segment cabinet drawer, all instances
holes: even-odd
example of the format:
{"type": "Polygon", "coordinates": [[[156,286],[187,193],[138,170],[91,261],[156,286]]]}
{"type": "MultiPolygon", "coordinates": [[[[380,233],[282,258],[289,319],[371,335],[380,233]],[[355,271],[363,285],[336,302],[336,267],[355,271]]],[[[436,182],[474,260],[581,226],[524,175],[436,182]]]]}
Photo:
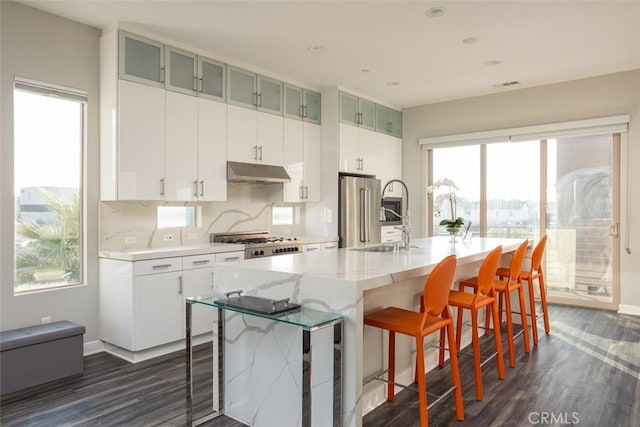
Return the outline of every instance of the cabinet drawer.
{"type": "Polygon", "coordinates": [[[186,256],[182,258],[183,266],[183,270],[209,267],[216,262],[216,254],[204,254],[202,255],[186,256]]]}
{"type": "Polygon", "coordinates": [[[232,261],[243,260],[245,256],[244,255],[244,251],[235,251],[233,252],[219,253],[215,255],[215,262],[230,262],[232,261]]]}
{"type": "Polygon", "coordinates": [[[164,258],[151,260],[139,261],[135,262],[134,271],[136,276],[137,276],[170,272],[182,270],[182,257],[175,257],[171,258],[164,258]]]}
{"type": "Polygon", "coordinates": [[[321,248],[322,250],[337,249],[338,247],[338,242],[326,242],[321,244],[321,248]]]}

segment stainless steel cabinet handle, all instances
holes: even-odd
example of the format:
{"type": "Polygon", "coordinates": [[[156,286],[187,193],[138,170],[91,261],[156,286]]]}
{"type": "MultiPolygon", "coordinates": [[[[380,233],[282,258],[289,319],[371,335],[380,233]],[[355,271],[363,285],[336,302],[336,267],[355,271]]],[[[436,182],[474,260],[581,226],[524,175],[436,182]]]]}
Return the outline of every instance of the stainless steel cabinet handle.
{"type": "Polygon", "coordinates": [[[253,146],[254,152],[254,160],[258,160],[258,146],[256,145],[253,146]]]}
{"type": "Polygon", "coordinates": [[[389,122],[388,127],[388,132],[391,133],[393,132],[393,122],[389,122]]]}
{"type": "Polygon", "coordinates": [[[305,249],[306,252],[310,252],[318,250],[320,248],[314,247],[309,248],[305,249]]]}
{"type": "Polygon", "coordinates": [[[201,189],[200,193],[200,197],[204,197],[204,180],[201,180],[200,183],[201,189]]]}
{"type": "Polygon", "coordinates": [[[193,183],[194,185],[194,191],[193,196],[196,197],[198,196],[198,182],[196,179],[193,183]]]}
{"type": "Polygon", "coordinates": [[[161,67],[160,72],[161,70],[160,79],[160,83],[165,83],[165,71],[166,73],[165,67],[161,67]]]}
{"type": "Polygon", "coordinates": [[[239,260],[240,258],[239,256],[236,256],[232,257],[226,257],[224,258],[224,262],[231,261],[239,260]]]}
{"type": "Polygon", "coordinates": [[[194,91],[198,91],[198,80],[199,80],[197,76],[194,76],[193,79],[193,89],[194,91]]]}
{"type": "Polygon", "coordinates": [[[183,293],[183,277],[181,274],[178,279],[179,279],[179,285],[178,294],[182,295],[183,293]]]}
{"type": "Polygon", "coordinates": [[[304,189],[304,198],[307,199],[308,199],[308,186],[305,186],[304,189]]]}
{"type": "Polygon", "coordinates": [[[307,118],[308,116],[308,110],[306,105],[303,105],[303,112],[302,116],[303,118],[307,118]]]}
{"type": "Polygon", "coordinates": [[[201,260],[193,261],[192,265],[198,265],[207,264],[211,261],[208,259],[205,259],[201,260]]]}
{"type": "Polygon", "coordinates": [[[258,99],[258,94],[259,93],[255,92],[253,94],[253,103],[256,107],[258,104],[258,102],[257,97],[258,99]]]}
{"type": "Polygon", "coordinates": [[[159,181],[161,181],[161,193],[160,191],[161,196],[165,197],[165,178],[163,178],[159,181]]]}
{"type": "Polygon", "coordinates": [[[198,79],[198,92],[203,92],[203,79],[202,77],[198,79]]]}
{"type": "Polygon", "coordinates": [[[263,147],[261,144],[259,147],[259,160],[263,161],[263,147]]]}
{"type": "Polygon", "coordinates": [[[261,105],[262,107],[261,100],[261,93],[257,93],[256,96],[257,94],[257,99],[256,106],[260,107],[261,105]]]}
{"type": "Polygon", "coordinates": [[[171,264],[163,264],[161,265],[156,265],[152,266],[152,269],[156,270],[157,269],[162,269],[171,267],[171,264]]]}

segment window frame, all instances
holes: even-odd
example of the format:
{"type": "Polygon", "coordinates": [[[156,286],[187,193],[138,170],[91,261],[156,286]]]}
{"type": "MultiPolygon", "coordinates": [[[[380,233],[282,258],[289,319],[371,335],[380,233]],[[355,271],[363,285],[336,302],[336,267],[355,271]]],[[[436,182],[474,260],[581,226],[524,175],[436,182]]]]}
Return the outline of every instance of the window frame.
{"type": "MultiPolygon", "coordinates": [[[[15,94],[17,90],[37,95],[54,97],[78,103],[80,107],[80,127],[79,134],[80,138],[79,157],[78,220],[78,281],[72,283],[43,286],[20,290],[16,290],[16,252],[15,247],[17,216],[17,206],[14,204],[14,212],[12,216],[13,256],[12,269],[13,295],[17,296],[87,286],[87,204],[87,165],[88,115],[88,95],[86,91],[45,82],[22,78],[16,76],[13,83],[12,98],[12,109],[14,117],[14,132],[12,136],[12,147],[13,151],[12,166],[12,187],[15,187],[16,166],[15,149],[16,144],[15,133],[15,94]]],[[[16,190],[12,188],[12,193],[16,190]]]]}

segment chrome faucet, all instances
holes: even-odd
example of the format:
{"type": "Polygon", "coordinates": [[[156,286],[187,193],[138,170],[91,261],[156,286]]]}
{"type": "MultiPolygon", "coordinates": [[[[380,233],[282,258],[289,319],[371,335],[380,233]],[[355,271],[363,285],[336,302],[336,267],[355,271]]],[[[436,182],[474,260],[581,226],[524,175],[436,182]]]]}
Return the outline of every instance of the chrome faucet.
{"type": "Polygon", "coordinates": [[[411,231],[410,227],[409,192],[407,187],[405,183],[398,179],[392,179],[385,184],[382,190],[381,198],[380,217],[381,220],[384,220],[385,212],[389,212],[395,215],[401,219],[402,223],[400,228],[403,234],[403,243],[404,249],[410,249],[410,237],[411,231]],[[386,190],[389,185],[394,182],[398,182],[403,186],[406,197],[405,212],[403,216],[402,213],[396,212],[383,206],[384,196],[386,190]]]}

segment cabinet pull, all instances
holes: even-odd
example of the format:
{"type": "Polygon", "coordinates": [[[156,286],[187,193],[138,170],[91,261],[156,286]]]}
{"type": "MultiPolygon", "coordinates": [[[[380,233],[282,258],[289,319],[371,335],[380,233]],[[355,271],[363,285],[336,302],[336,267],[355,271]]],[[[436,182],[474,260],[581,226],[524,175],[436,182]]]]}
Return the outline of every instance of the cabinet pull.
{"type": "Polygon", "coordinates": [[[310,252],[318,250],[320,248],[314,247],[310,248],[308,248],[304,251],[309,252],[310,252]]]}
{"type": "Polygon", "coordinates": [[[301,105],[299,107],[299,115],[300,117],[304,117],[304,107],[305,106],[301,105]]]}
{"type": "Polygon", "coordinates": [[[196,180],[193,182],[194,186],[194,191],[193,196],[197,198],[198,196],[198,181],[196,180]]]}
{"type": "Polygon", "coordinates": [[[162,269],[171,267],[171,264],[163,264],[161,265],[156,265],[152,266],[152,269],[156,270],[157,269],[162,269]]]}
{"type": "Polygon", "coordinates": [[[257,96],[257,106],[261,107],[262,105],[261,101],[262,101],[261,95],[262,97],[261,93],[258,93],[257,96]]]}
{"type": "Polygon", "coordinates": [[[259,160],[262,161],[263,159],[263,147],[261,144],[259,147],[259,160]]]}
{"type": "Polygon", "coordinates": [[[198,79],[198,87],[197,91],[199,92],[203,92],[203,79],[202,77],[198,79]]]}
{"type": "Polygon", "coordinates": [[[258,160],[258,146],[256,145],[253,146],[254,152],[254,157],[253,155],[254,160],[258,160]]]}
{"type": "Polygon", "coordinates": [[[179,285],[178,294],[183,295],[183,277],[181,274],[178,279],[179,281],[179,285]]]}
{"type": "Polygon", "coordinates": [[[201,189],[200,193],[200,197],[204,197],[204,180],[201,180],[200,183],[201,189]]]}
{"type": "Polygon", "coordinates": [[[160,191],[161,196],[165,197],[165,178],[163,178],[159,181],[161,181],[161,193],[160,191]]]}
{"type": "Polygon", "coordinates": [[[198,265],[207,264],[211,261],[208,259],[205,259],[201,260],[193,261],[193,265],[198,265]]]}
{"type": "Polygon", "coordinates": [[[304,189],[304,199],[308,199],[308,186],[305,186],[304,189]]]}
{"type": "Polygon", "coordinates": [[[160,79],[160,83],[165,83],[165,67],[161,67],[160,71],[161,71],[160,79]]]}
{"type": "Polygon", "coordinates": [[[198,91],[198,80],[199,80],[197,76],[194,76],[193,79],[193,86],[192,86],[194,91],[198,91]]]}
{"type": "Polygon", "coordinates": [[[388,125],[388,132],[391,133],[393,132],[393,122],[389,122],[388,125]]]}
{"type": "Polygon", "coordinates": [[[305,105],[303,105],[302,108],[303,113],[302,116],[303,118],[307,118],[308,116],[307,106],[305,105]]]}
{"type": "Polygon", "coordinates": [[[238,256],[234,256],[232,257],[226,257],[224,258],[224,262],[239,260],[241,258],[238,256]]]}
{"type": "Polygon", "coordinates": [[[255,92],[253,94],[253,104],[256,106],[258,106],[258,94],[259,93],[255,92]]]}

